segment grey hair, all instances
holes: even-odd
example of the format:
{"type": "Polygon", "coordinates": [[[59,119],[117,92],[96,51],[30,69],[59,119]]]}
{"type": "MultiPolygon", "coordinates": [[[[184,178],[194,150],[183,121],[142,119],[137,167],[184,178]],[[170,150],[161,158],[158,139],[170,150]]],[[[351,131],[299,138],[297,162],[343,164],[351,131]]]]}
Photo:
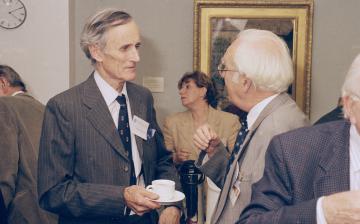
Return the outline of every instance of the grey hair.
{"type": "Polygon", "coordinates": [[[25,92],[27,91],[25,83],[23,82],[20,76],[14,69],[9,66],[5,65],[0,65],[0,78],[2,77],[6,79],[9,83],[11,87],[20,87],[21,90],[25,92]]]}
{"type": "Polygon", "coordinates": [[[360,54],[358,54],[352,63],[345,78],[345,80],[342,87],[342,96],[349,96],[356,99],[360,100],[360,54]]]}
{"type": "Polygon", "coordinates": [[[266,30],[248,29],[240,32],[238,36],[239,45],[235,53],[234,61],[237,67],[238,71],[253,81],[254,85],[262,90],[271,91],[279,93],[287,91],[288,87],[294,81],[294,72],[292,60],[286,43],[279,37],[275,34],[266,30]]]}
{"type": "Polygon", "coordinates": [[[80,45],[86,56],[91,60],[92,64],[96,64],[96,60],[92,57],[90,52],[89,47],[93,45],[99,45],[100,49],[104,49],[106,45],[106,32],[112,27],[121,25],[126,24],[132,20],[131,15],[123,11],[117,9],[111,8],[107,8],[96,13],[96,14],[89,18],[85,25],[81,34],[80,45]]]}

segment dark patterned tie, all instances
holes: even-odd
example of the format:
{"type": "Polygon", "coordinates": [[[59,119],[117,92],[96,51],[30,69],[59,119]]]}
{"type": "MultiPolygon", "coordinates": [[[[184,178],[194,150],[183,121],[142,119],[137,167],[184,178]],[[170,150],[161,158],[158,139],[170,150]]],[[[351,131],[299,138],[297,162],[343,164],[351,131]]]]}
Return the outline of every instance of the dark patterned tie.
{"type": "Polygon", "coordinates": [[[234,147],[227,165],[226,171],[226,175],[228,173],[232,163],[240,150],[245,139],[247,134],[248,134],[249,130],[248,129],[247,121],[248,120],[244,119],[241,121],[241,125],[242,125],[237,137],[236,140],[234,147]]]}
{"type": "Polygon", "coordinates": [[[130,185],[136,185],[136,179],[133,160],[132,158],[132,154],[131,139],[129,123],[126,99],[124,95],[121,95],[116,98],[117,101],[120,105],[119,115],[118,124],[118,131],[123,144],[127,152],[128,157],[131,164],[131,168],[130,185]]]}

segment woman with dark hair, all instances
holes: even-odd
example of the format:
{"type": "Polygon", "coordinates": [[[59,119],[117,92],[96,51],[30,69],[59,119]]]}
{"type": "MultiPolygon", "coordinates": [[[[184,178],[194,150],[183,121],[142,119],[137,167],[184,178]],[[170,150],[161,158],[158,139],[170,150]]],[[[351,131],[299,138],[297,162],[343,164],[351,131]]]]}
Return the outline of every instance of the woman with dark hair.
{"type": "MultiPolygon", "coordinates": [[[[197,160],[200,151],[194,146],[192,138],[195,131],[198,127],[206,123],[210,124],[216,131],[223,142],[230,150],[233,148],[240,125],[238,117],[232,114],[215,109],[217,105],[216,96],[216,91],[210,77],[199,71],[189,73],[185,73],[179,81],[178,86],[180,98],[183,105],[187,110],[183,112],[179,112],[171,115],[165,118],[163,133],[164,133],[166,148],[172,151],[174,163],[179,165],[188,160],[197,160]]],[[[207,191],[215,191],[216,195],[212,194],[211,198],[215,197],[215,201],[210,203],[207,201],[206,215],[207,219],[211,218],[213,208],[216,204],[219,190],[211,180],[207,178],[207,191]]],[[[203,196],[201,196],[198,204],[198,223],[202,223],[203,217],[203,213],[202,204],[203,196]]]]}

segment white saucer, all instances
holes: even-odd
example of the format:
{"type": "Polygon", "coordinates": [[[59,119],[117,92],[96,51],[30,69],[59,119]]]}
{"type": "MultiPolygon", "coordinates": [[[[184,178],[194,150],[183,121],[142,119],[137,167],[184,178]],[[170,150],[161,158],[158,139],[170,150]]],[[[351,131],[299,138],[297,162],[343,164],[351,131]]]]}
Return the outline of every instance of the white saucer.
{"type": "Polygon", "coordinates": [[[176,202],[182,201],[185,197],[184,193],[183,193],[179,191],[175,191],[173,198],[170,199],[165,201],[161,200],[153,200],[157,202],[158,202],[162,205],[170,205],[175,203],[176,202]]]}

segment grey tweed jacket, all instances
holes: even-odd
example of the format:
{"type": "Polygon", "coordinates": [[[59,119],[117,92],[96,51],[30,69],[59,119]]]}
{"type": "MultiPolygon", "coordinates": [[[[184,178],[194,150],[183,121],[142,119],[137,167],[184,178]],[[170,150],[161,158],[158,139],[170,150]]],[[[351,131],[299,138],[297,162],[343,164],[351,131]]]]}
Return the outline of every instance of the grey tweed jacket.
{"type": "Polygon", "coordinates": [[[22,93],[15,96],[8,96],[0,97],[0,153],[1,157],[0,168],[0,187],[4,200],[8,215],[8,224],[15,224],[21,223],[36,224],[40,223],[44,224],[57,223],[56,216],[49,214],[40,208],[38,203],[37,188],[37,166],[38,152],[42,122],[44,113],[44,105],[26,93],[22,93]]]}
{"type": "MultiPolygon", "coordinates": [[[[120,223],[124,215],[125,203],[123,193],[125,187],[129,186],[131,165],[126,152],[123,146],[108,108],[95,82],[92,74],[87,81],[50,99],[46,107],[40,146],[39,163],[39,175],[38,188],[40,204],[43,208],[58,214],[60,223],[120,223]]],[[[150,128],[156,129],[155,136],[145,141],[136,135],[136,142],[143,165],[145,184],[150,184],[153,179],[171,179],[179,183],[176,172],[172,162],[171,154],[165,149],[162,132],[157,124],[152,95],[149,90],[135,84],[127,82],[127,90],[133,116],[135,115],[150,123],[150,128]]],[[[151,214],[156,215],[154,210],[151,214]]]]}
{"type": "Polygon", "coordinates": [[[253,185],[253,192],[250,205],[245,209],[238,224],[253,223],[260,224],[264,223],[275,224],[300,223],[307,224],[316,223],[316,202],[319,197],[343,191],[349,190],[350,186],[349,167],[349,130],[350,124],[344,120],[317,125],[309,128],[303,128],[277,136],[271,142],[266,157],[266,164],[263,178],[257,183],[253,185]]]}
{"type": "Polygon", "coordinates": [[[270,141],[273,136],[308,124],[308,120],[302,111],[298,107],[288,94],[282,93],[274,98],[262,111],[254,123],[251,127],[240,151],[236,156],[234,161],[231,165],[229,171],[225,177],[226,168],[228,161],[227,153],[225,149],[220,147],[217,153],[207,162],[199,168],[218,185],[222,190],[220,194],[219,200],[212,217],[211,223],[235,223],[238,219],[241,212],[250,201],[251,195],[251,185],[259,180],[263,175],[265,160],[265,154],[270,141]],[[230,191],[237,178],[240,180],[240,194],[233,206],[230,200],[230,191]],[[236,176],[237,168],[240,175],[236,176]]]}

